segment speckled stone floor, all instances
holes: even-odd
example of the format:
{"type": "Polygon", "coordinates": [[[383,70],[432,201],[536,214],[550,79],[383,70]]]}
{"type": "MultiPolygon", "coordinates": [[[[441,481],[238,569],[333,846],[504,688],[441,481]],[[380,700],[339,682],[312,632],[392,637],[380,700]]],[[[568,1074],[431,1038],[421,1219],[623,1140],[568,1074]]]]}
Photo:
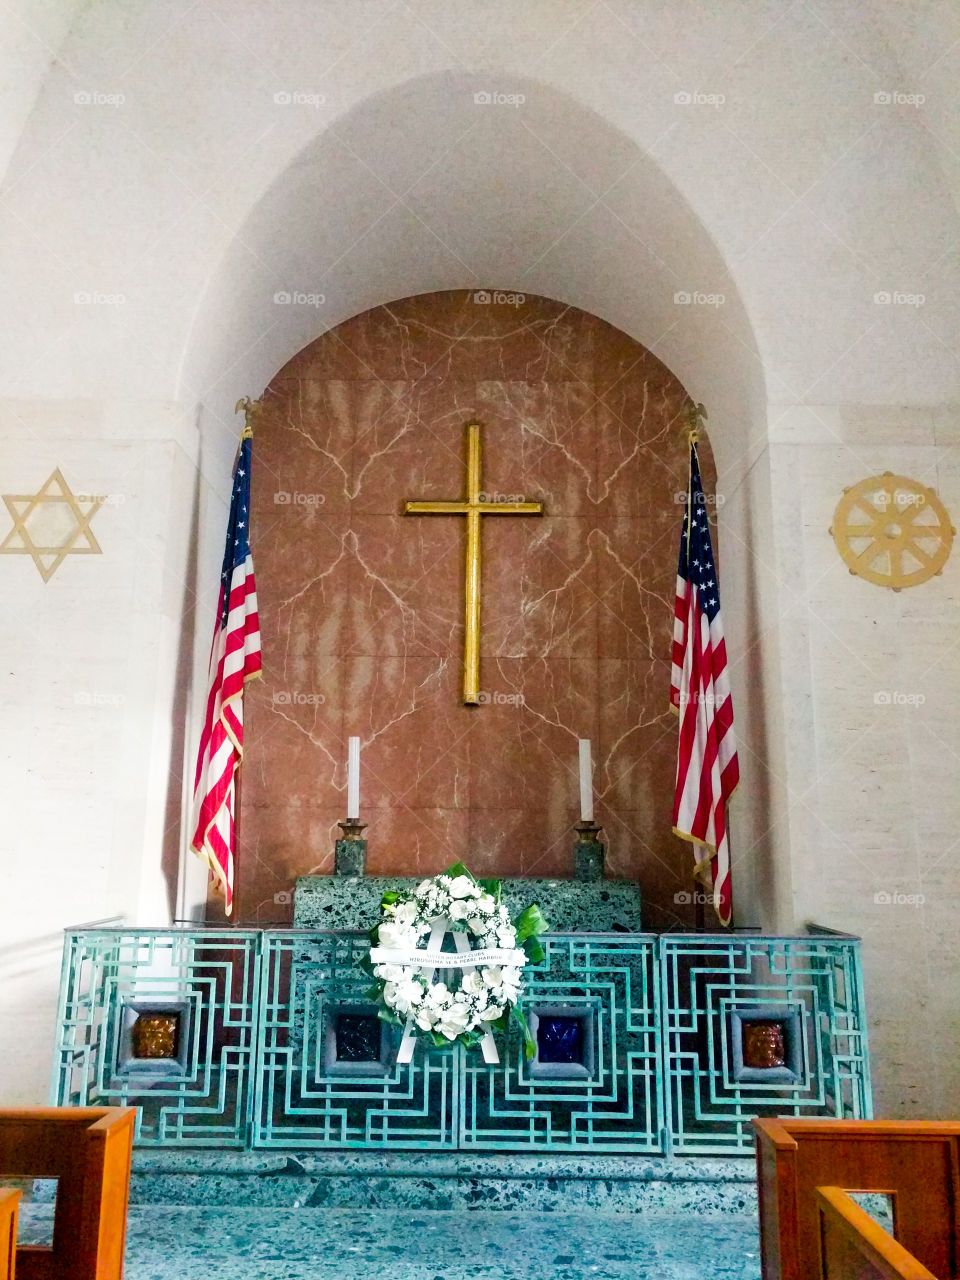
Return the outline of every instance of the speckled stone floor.
{"type": "MultiPolygon", "coordinates": [[[[302,1280],[528,1280],[538,1276],[548,1280],[759,1280],[760,1268],[756,1218],[746,1215],[681,1217],[673,1215],[464,1210],[200,1208],[134,1204],[129,1215],[125,1280],[302,1280]]],[[[51,1205],[24,1204],[20,1238],[41,1241],[49,1227],[51,1205]]]]}

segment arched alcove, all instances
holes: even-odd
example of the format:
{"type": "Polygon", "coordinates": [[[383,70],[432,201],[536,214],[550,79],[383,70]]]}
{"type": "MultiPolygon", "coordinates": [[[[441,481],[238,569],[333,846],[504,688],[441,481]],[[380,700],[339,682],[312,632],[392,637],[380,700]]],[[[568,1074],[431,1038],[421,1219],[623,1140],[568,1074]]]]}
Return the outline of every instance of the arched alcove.
{"type": "MultiPolygon", "coordinates": [[[[365,311],[309,344],[270,380],[256,428],[254,506],[264,677],[248,689],[237,903],[240,922],[287,921],[295,876],[330,871],[338,820],[345,818],[346,737],[360,736],[369,872],[390,875],[430,875],[462,859],[479,874],[571,876],[578,818],[577,739],[593,741],[597,819],[604,828],[610,875],[640,882],[650,928],[692,924],[690,848],[670,833],[677,727],[668,703],[678,540],[687,480],[687,394],[677,378],[646,349],[598,318],[550,299],[491,291],[441,291],[365,311]],[[464,424],[474,418],[484,424],[483,493],[491,501],[542,501],[544,514],[483,519],[481,706],[461,702],[465,528],[453,518],[403,516],[405,499],[457,499],[464,493],[464,424]]],[[[713,457],[706,439],[700,449],[706,477],[712,481],[713,457]]]]}
{"type": "MultiPolygon", "coordinates": [[[[764,690],[771,671],[760,667],[762,618],[755,596],[755,546],[767,534],[768,508],[750,509],[763,494],[764,467],[755,468],[749,490],[740,484],[762,450],[766,427],[766,391],[754,335],[734,282],[712,237],[653,154],[567,92],[528,77],[515,81],[524,113],[498,114],[474,102],[474,76],[447,71],[418,78],[371,96],[316,134],[248,214],[211,278],[195,320],[182,372],[180,396],[199,398],[203,471],[216,501],[201,508],[199,587],[210,581],[220,549],[222,506],[238,428],[233,405],[242,395],[256,395],[295,354],[348,319],[394,299],[442,290],[499,289],[548,297],[613,325],[665,363],[693,399],[707,404],[722,501],[719,524],[726,525],[731,650],[749,656],[753,703],[740,712],[740,723],[755,749],[744,763],[747,799],[739,805],[742,837],[740,899],[754,918],[773,919],[779,910],[768,841],[776,789],[767,771],[764,690]],[[596,217],[598,192],[608,193],[596,217]]],[[[197,636],[198,671],[208,640],[203,626],[197,636]]],[[[734,665],[734,693],[741,676],[734,665]]]]}
{"type": "Polygon", "coordinates": [[[492,287],[541,294],[587,310],[643,343],[678,374],[694,398],[709,404],[720,472],[732,482],[744,472],[764,426],[765,383],[750,322],[726,263],[707,230],[653,154],[570,94],[530,77],[513,78],[513,92],[524,99],[521,112],[476,104],[476,76],[447,72],[421,77],[371,96],[315,136],[248,213],[211,278],[193,326],[182,372],[181,397],[200,399],[210,475],[222,476],[235,442],[234,402],[264,386],[275,371],[321,332],[388,300],[441,289],[492,287]]]}

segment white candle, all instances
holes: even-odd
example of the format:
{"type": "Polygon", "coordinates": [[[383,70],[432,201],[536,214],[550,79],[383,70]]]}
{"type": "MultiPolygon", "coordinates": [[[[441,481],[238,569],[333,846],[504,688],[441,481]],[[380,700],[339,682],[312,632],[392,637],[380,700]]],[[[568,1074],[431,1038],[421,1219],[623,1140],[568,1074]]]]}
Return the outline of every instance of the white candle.
{"type": "Polygon", "coordinates": [[[592,822],[594,818],[592,776],[591,742],[587,739],[579,739],[579,766],[581,821],[586,822],[592,822]]]}
{"type": "Polygon", "coordinates": [[[359,818],[360,747],[360,738],[352,735],[348,740],[347,820],[355,820],[359,818]]]}

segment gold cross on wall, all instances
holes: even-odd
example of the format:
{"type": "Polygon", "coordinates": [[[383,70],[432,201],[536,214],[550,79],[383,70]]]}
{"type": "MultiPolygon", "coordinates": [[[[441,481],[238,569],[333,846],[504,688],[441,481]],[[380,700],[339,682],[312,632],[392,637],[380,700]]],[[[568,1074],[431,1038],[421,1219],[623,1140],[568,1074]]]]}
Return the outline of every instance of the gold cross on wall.
{"type": "Polygon", "coordinates": [[[467,530],[465,564],[465,623],[463,669],[463,702],[468,705],[479,703],[479,654],[481,603],[481,517],[491,515],[543,515],[543,504],[539,502],[482,502],[482,466],[481,425],[476,421],[466,424],[467,458],[467,496],[465,501],[407,501],[403,514],[462,515],[467,517],[467,530]]]}

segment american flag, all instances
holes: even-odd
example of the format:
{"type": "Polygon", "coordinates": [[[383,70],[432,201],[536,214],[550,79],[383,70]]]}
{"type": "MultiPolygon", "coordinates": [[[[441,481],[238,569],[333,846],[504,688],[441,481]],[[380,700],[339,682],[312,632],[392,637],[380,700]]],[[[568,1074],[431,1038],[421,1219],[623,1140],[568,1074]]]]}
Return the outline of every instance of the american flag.
{"type": "Polygon", "coordinates": [[[246,681],[261,674],[261,651],[256,588],[249,536],[251,436],[245,429],[234,470],[232,498],[220,586],[217,621],[214,632],[209,666],[210,686],[197,764],[194,795],[194,832],[190,846],[208,863],[218,891],[224,895],[226,914],[231,914],[235,872],[236,832],[236,776],[243,756],[243,695],[246,681]]]}
{"type": "Polygon", "coordinates": [[[679,715],[679,740],[673,816],[674,833],[693,842],[698,851],[694,874],[712,873],[715,910],[724,926],[731,922],[732,896],[726,806],[740,778],[717,579],[695,441],[691,441],[690,476],[681,540],[676,593],[671,689],[671,703],[679,715]]]}

